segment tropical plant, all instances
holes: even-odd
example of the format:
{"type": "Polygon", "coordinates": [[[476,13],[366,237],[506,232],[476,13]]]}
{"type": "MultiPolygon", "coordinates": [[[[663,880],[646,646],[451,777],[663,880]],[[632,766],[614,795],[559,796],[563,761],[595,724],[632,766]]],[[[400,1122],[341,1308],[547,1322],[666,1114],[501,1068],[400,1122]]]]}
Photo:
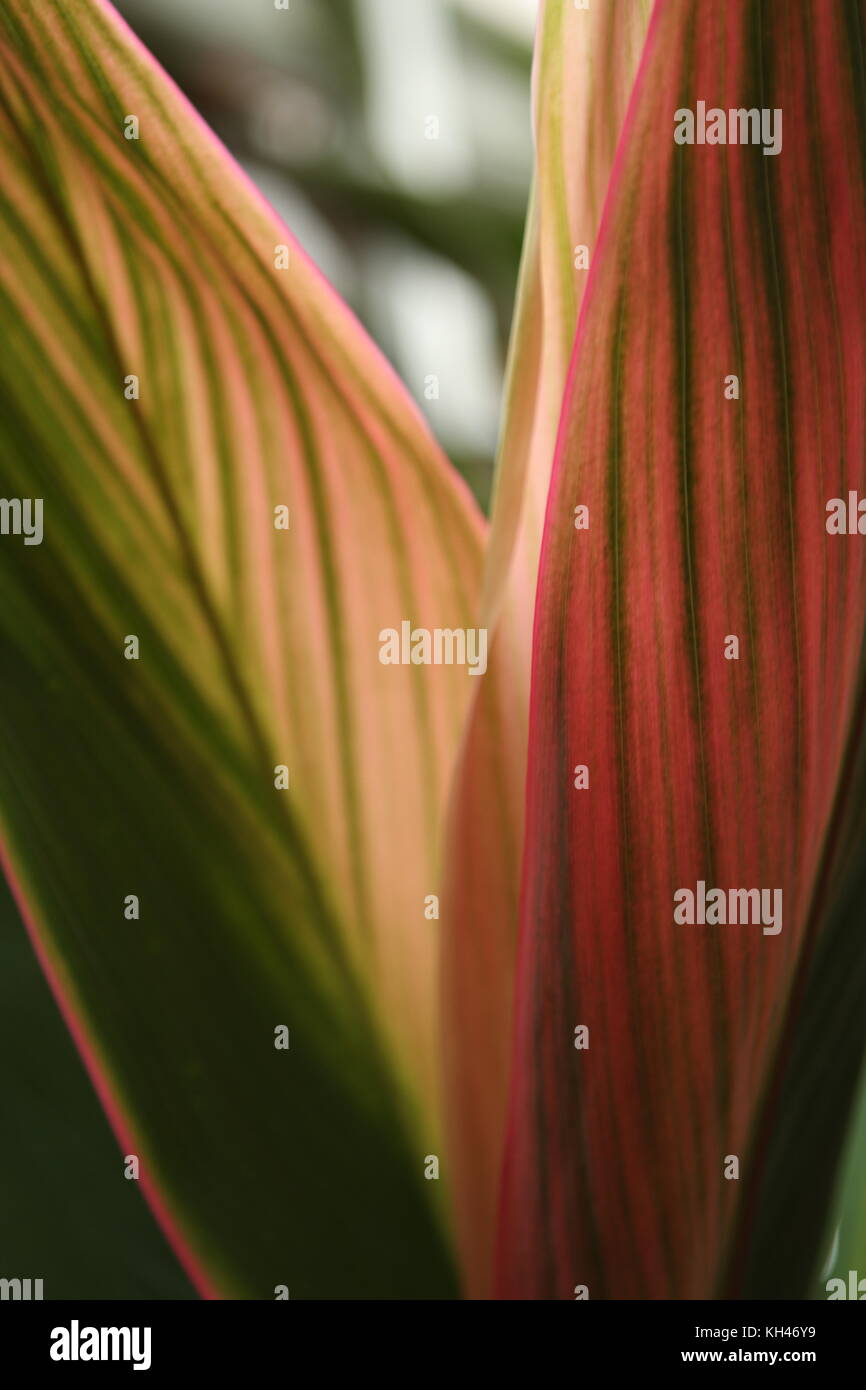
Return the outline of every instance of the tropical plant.
{"type": "MultiPolygon", "coordinates": [[[[43,500],[44,544],[2,538],[0,813],[3,867],[59,1006],[154,1212],[201,1293],[217,1297],[338,1297],[675,1298],[804,1295],[826,1255],[833,1191],[866,1043],[862,930],[866,563],[857,536],[829,533],[826,503],[866,488],[866,51],[864,3],[674,0],[541,1],[534,85],[537,160],[514,323],[495,497],[489,526],[390,368],[284,227],[105,0],[8,0],[0,17],[2,468],[6,498],[43,500]],[[782,111],[784,148],[676,143],[675,113],[702,100],[708,108],[782,111]],[[464,665],[382,664],[380,634],[407,621],[417,630],[486,631],[487,671],[474,681],[464,665]],[[698,886],[782,891],[781,930],[676,920],[675,893],[698,886]]],[[[839,1199],[849,1252],[862,1205],[853,1158],[839,1199]]]]}

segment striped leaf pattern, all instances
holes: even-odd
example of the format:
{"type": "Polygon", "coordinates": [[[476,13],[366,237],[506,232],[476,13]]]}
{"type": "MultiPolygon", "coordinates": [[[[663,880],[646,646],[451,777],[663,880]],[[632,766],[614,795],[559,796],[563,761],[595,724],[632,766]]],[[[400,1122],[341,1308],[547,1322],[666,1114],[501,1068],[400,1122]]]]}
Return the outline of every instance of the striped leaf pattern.
{"type": "Polygon", "coordinates": [[[0,15],[0,142],[3,151],[0,412],[3,495],[44,500],[44,544],[0,546],[2,669],[11,672],[0,739],[0,822],[4,864],[39,953],[125,1148],[142,1156],[142,1182],[201,1289],[267,1298],[283,1283],[296,1295],[438,1294],[451,1288],[450,1259],[423,1172],[425,1154],[438,1151],[436,936],[423,902],[437,888],[439,823],[470,689],[466,666],[384,666],[379,660],[382,628],[466,628],[477,610],[485,523],[392,372],[286,230],[108,5],[92,0],[61,7],[11,0],[0,15]],[[127,895],[140,898],[140,920],[124,920],[127,895]],[[289,1027],[289,1051],[274,1049],[275,1027],[289,1027]]]}
{"type": "MultiPolygon", "coordinates": [[[[827,1091],[827,1055],[802,1095],[796,1140],[780,1118],[803,1037],[821,1047],[820,957],[845,942],[851,964],[862,914],[848,890],[861,873],[862,729],[866,560],[862,537],[827,533],[827,502],[864,488],[866,328],[866,15],[861,1],[836,5],[665,0],[656,6],[596,252],[571,366],[546,521],[535,635],[515,1050],[496,1284],[504,1298],[686,1298],[786,1291],[789,1258],[806,1270],[824,1253],[819,1222],[796,1223],[790,1202],[763,1231],[760,1271],[748,1235],[772,1164],[778,1174],[784,1134],[789,1165],[826,1203],[839,1137],[824,1156],[807,1100],[827,1091]],[[675,113],[706,108],[782,111],[783,148],[767,155],[760,144],[676,144],[675,113]],[[782,890],[780,926],[675,922],[676,892],[717,889],[782,890]],[[814,1161],[806,1176],[795,1152],[800,1144],[814,1161]],[[588,526],[576,530],[575,508],[588,507],[588,526]]],[[[862,1055],[862,1003],[838,1001],[862,1055]]]]}
{"type": "Polygon", "coordinates": [[[547,0],[540,5],[533,81],[537,184],[531,198],[510,351],[503,429],[485,570],[481,620],[490,632],[488,672],[473,701],[455,784],[447,842],[443,932],[444,1035],[449,1146],[455,1160],[455,1209],[467,1290],[475,1297],[490,1296],[498,1183],[507,1099],[519,898],[533,609],[544,513],[562,397],[576,322],[617,143],[645,33],[648,5],[634,0],[610,0],[587,11],[547,0]]]}

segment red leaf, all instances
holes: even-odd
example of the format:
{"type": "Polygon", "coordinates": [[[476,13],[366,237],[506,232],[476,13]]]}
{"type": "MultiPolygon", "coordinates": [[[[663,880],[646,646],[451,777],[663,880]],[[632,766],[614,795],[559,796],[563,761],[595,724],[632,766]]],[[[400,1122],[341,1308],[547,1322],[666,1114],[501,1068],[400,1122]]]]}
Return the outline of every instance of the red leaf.
{"type": "Polygon", "coordinates": [[[760,1173],[760,1130],[793,1016],[795,984],[833,896],[832,851],[845,838],[844,771],[855,719],[866,604],[866,540],[826,532],[826,503],[864,486],[866,330],[863,5],[671,2],[657,5],[579,325],[547,514],[536,619],[515,1058],[501,1219],[498,1288],[504,1297],[573,1298],[579,1284],[594,1298],[709,1298],[720,1291],[749,1214],[746,1194],[760,1173]],[[674,921],[674,893],[705,888],[783,890],[782,931],[766,935],[762,925],[682,925],[674,921]],[[782,110],[783,148],[774,156],[755,144],[675,144],[675,111],[705,107],[782,110]],[[589,507],[589,530],[572,525],[578,505],[589,507]],[[589,788],[575,790],[573,769],[589,768],[589,788]],[[572,1045],[579,1025],[589,1028],[589,1048],[572,1045]],[[739,638],[739,659],[725,659],[727,637],[739,638]],[[729,1155],[739,1160],[740,1179],[725,1178],[729,1155]],[[739,399],[725,397],[730,376],[739,378],[739,399]]]}
{"type": "Polygon", "coordinates": [[[453,1200],[466,1288],[471,1297],[488,1297],[491,1286],[497,1191],[508,1094],[508,1071],[519,904],[533,607],[544,516],[560,408],[579,305],[587,278],[584,257],[593,249],[613,158],[646,28],[646,4],[620,0],[583,11],[555,0],[540,5],[533,78],[536,181],[529,211],[510,353],[506,406],[486,564],[481,620],[490,631],[489,669],[475,693],[456,777],[447,841],[442,940],[446,1110],[453,1167],[453,1200]]]}

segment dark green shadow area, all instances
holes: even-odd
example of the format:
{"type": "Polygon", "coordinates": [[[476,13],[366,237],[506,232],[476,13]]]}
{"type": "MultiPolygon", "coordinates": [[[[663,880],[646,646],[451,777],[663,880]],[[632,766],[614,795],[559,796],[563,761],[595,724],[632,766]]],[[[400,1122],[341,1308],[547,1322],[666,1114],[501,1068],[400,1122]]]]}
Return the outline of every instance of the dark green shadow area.
{"type": "Polygon", "coordinates": [[[0,1278],[43,1278],[45,1299],[194,1299],[198,1297],[176,1261],[134,1181],[124,1179],[121,1153],[38,965],[16,907],[4,883],[0,880],[0,1235],[0,1278]]]}

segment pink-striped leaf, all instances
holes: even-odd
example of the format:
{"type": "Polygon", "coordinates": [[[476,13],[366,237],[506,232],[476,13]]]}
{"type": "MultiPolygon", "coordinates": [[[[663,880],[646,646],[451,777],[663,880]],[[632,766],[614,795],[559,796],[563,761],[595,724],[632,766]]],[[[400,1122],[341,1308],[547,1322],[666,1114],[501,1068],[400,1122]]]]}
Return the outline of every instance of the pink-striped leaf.
{"type": "MultiPolygon", "coordinates": [[[[837,939],[862,958],[842,892],[855,868],[863,779],[859,748],[863,701],[866,542],[856,529],[856,500],[866,492],[866,234],[864,5],[660,0],[656,7],[597,246],[572,363],[546,520],[535,637],[515,1052],[496,1286],[504,1298],[707,1298],[744,1292],[755,1258],[752,1232],[783,1144],[800,1185],[826,1189],[832,1173],[805,1105],[793,1133],[779,1098],[794,1093],[802,1025],[817,1017],[817,956],[837,939]],[[854,534],[828,533],[828,503],[856,493],[854,534]],[[719,891],[734,925],[700,921],[702,892],[719,891]],[[751,134],[752,143],[701,141],[706,116],[715,134],[751,134]],[[754,901],[729,897],[736,890],[767,890],[757,924],[754,901]],[[693,112],[695,144],[675,142],[689,128],[683,110],[693,112]],[[767,111],[764,128],[734,113],[767,111]],[[798,1149],[817,1161],[804,1173],[798,1149]]],[[[786,1291],[791,1247],[816,1240],[790,1201],[762,1231],[762,1294],[786,1291]]],[[[809,1096],[834,1090],[827,1056],[810,1071],[809,1096]]]]}
{"type": "Polygon", "coordinates": [[[529,211],[510,353],[503,434],[499,455],[481,619],[490,632],[488,672],[475,696],[455,785],[447,847],[443,950],[446,1069],[450,1143],[456,1162],[454,1196],[466,1287],[475,1296],[486,1296],[491,1287],[493,1236],[506,1102],[519,896],[533,606],[545,503],[571,345],[616,146],[642,44],[648,9],[642,0],[609,0],[588,10],[544,0],[540,8],[534,71],[535,187],[529,211]]]}

